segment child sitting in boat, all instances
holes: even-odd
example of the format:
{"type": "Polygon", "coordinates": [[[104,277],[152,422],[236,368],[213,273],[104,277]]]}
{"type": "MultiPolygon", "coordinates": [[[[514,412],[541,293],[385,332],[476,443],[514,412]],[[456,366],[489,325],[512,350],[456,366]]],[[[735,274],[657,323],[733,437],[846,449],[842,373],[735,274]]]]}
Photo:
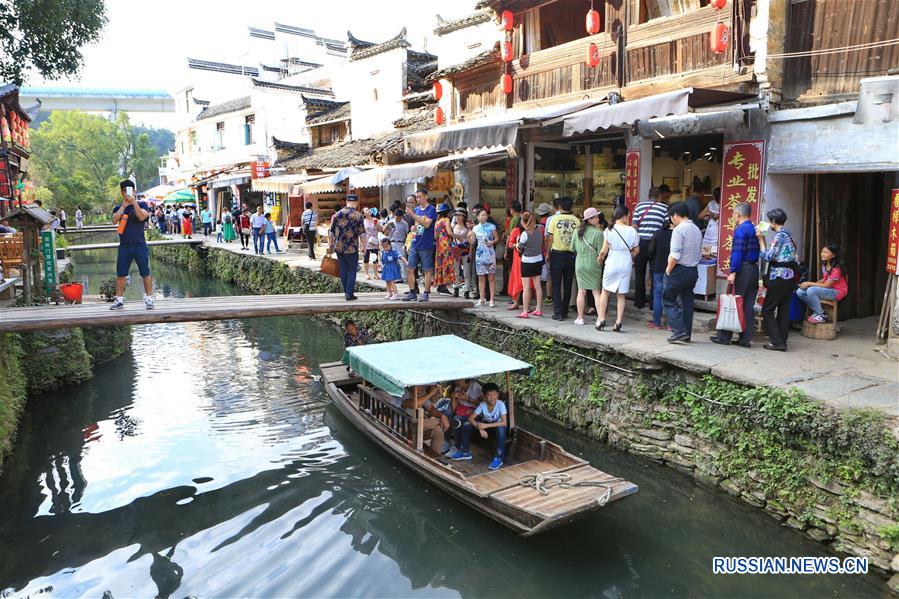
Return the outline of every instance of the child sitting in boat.
{"type": "Polygon", "coordinates": [[[489,437],[489,430],[495,433],[496,450],[494,457],[488,466],[489,470],[496,470],[502,467],[504,456],[508,422],[506,405],[499,398],[500,391],[495,383],[489,383],[483,386],[484,399],[468,417],[461,427],[460,448],[449,457],[453,460],[471,460],[470,443],[471,434],[474,429],[478,430],[481,437],[485,439],[489,437]]]}
{"type": "Polygon", "coordinates": [[[446,403],[438,404],[438,408],[450,419],[450,430],[446,436],[452,440],[452,445],[443,453],[450,456],[462,446],[461,433],[461,428],[483,398],[481,385],[475,379],[459,379],[448,386],[449,392],[449,397],[440,401],[446,403]]]}

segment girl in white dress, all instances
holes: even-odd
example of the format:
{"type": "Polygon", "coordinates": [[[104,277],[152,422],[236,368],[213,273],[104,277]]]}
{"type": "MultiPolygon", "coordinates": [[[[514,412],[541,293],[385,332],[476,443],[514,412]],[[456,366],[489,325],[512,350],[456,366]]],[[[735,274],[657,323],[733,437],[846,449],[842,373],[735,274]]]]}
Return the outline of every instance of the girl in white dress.
{"type": "Polygon", "coordinates": [[[617,333],[621,331],[626,299],[625,295],[629,290],[633,259],[639,252],[639,237],[637,231],[627,224],[628,220],[628,209],[624,206],[618,206],[614,212],[612,227],[606,231],[599,257],[604,266],[598,318],[596,329],[600,331],[604,330],[606,313],[610,293],[615,293],[617,297],[616,312],[616,323],[613,330],[617,333]]]}

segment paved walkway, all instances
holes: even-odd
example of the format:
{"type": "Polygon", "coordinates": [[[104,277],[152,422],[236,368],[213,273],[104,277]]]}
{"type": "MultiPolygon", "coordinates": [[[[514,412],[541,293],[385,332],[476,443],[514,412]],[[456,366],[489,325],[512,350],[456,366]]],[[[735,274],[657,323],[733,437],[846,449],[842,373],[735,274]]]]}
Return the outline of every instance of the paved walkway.
{"type": "MultiPolygon", "coordinates": [[[[711,343],[703,329],[714,315],[698,311],[693,336],[694,342],[689,345],[673,345],[665,342],[668,332],[646,329],[648,311],[638,312],[629,307],[623,333],[597,332],[592,325],[593,319],[583,326],[574,325],[572,320],[560,323],[549,318],[516,319],[515,312],[506,310],[506,297],[494,308],[481,307],[467,310],[479,317],[500,323],[517,330],[531,329],[540,331],[577,346],[614,350],[634,359],[668,364],[699,374],[709,373],[740,384],[798,388],[808,396],[838,408],[872,407],[899,418],[899,362],[888,357],[881,346],[875,344],[876,317],[842,322],[838,339],[831,341],[805,339],[796,330],[789,336],[790,351],[785,353],[763,350],[761,342],[753,342],[753,348],[725,347],[711,343]]],[[[309,259],[305,250],[292,250],[287,253],[269,255],[265,257],[300,267],[318,270],[318,262],[309,259]]],[[[212,246],[242,254],[239,243],[224,244],[207,243],[212,246]]],[[[385,286],[381,280],[368,281],[360,271],[358,280],[379,287],[385,286]]]]}

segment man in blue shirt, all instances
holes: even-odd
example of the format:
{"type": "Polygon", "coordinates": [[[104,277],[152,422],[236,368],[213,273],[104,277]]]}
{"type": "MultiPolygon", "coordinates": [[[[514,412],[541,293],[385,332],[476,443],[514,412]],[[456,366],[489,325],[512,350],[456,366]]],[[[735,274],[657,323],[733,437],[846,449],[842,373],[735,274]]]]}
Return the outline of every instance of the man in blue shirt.
{"type": "Polygon", "coordinates": [[[134,181],[125,180],[120,183],[120,191],[123,201],[113,209],[112,223],[118,225],[119,243],[116,267],[116,297],[110,309],[115,311],[124,307],[124,293],[125,283],[132,261],[137,263],[139,273],[143,280],[144,290],[144,300],[146,309],[154,309],[153,285],[149,267],[149,252],[144,233],[145,224],[149,217],[149,208],[147,203],[136,199],[134,181]]]}
{"type": "MultiPolygon", "coordinates": [[[[730,264],[730,273],[727,279],[728,283],[734,287],[734,294],[742,296],[743,304],[744,329],[735,343],[742,347],[749,348],[754,329],[754,307],[759,287],[759,259],[760,247],[755,227],[751,220],[751,206],[745,202],[736,206],[735,213],[738,223],[734,231],[730,264]]],[[[732,331],[717,330],[715,335],[709,338],[712,342],[723,345],[731,345],[732,331]]]]}
{"type": "Polygon", "coordinates": [[[204,236],[208,236],[212,233],[213,227],[213,221],[212,214],[208,208],[204,208],[200,213],[200,217],[203,224],[204,236]]]}
{"type": "Polygon", "coordinates": [[[407,205],[406,213],[413,221],[412,230],[414,234],[410,247],[408,259],[408,279],[410,290],[404,297],[402,301],[429,301],[429,296],[433,271],[435,242],[434,235],[434,225],[436,218],[436,208],[428,203],[428,193],[424,190],[417,190],[416,195],[417,206],[413,209],[407,205]],[[420,265],[423,272],[424,280],[424,292],[419,300],[414,290],[416,283],[415,270],[420,265]]]}

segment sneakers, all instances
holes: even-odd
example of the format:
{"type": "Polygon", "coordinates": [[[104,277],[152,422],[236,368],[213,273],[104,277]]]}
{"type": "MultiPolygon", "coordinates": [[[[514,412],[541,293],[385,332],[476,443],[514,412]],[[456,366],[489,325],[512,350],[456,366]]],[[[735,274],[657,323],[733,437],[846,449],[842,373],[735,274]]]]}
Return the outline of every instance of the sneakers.
{"type": "Polygon", "coordinates": [[[393,298],[393,294],[391,293],[387,293],[384,299],[387,300],[392,300],[393,298]]]}
{"type": "Polygon", "coordinates": [[[418,300],[420,302],[428,302],[430,298],[429,297],[429,293],[425,291],[418,300]]]}
{"type": "Polygon", "coordinates": [[[826,323],[827,319],[826,315],[822,314],[813,314],[807,318],[808,323],[817,324],[826,323]]]}
{"type": "Polygon", "coordinates": [[[478,307],[480,307],[486,305],[486,303],[484,300],[480,299],[476,302],[475,306],[478,307]]]}
{"type": "Polygon", "coordinates": [[[417,294],[411,292],[408,292],[402,297],[402,301],[416,301],[417,299],[417,294]]]}
{"type": "Polygon", "coordinates": [[[442,455],[449,457],[450,457],[455,453],[458,451],[453,445],[449,444],[447,449],[446,450],[442,452],[442,455]]]}
{"type": "Polygon", "coordinates": [[[403,300],[403,296],[397,293],[393,294],[392,294],[389,299],[393,301],[398,301],[403,300]]]}
{"type": "Polygon", "coordinates": [[[155,308],[154,297],[149,295],[145,295],[144,300],[145,306],[147,310],[151,310],[155,308]]]}
{"type": "Polygon", "coordinates": [[[499,469],[503,466],[503,462],[500,456],[495,456],[488,466],[489,469],[494,471],[499,469]]]}
{"type": "Polygon", "coordinates": [[[583,325],[585,324],[583,319],[579,318],[578,318],[574,320],[574,324],[577,325],[583,325]]]}
{"type": "Polygon", "coordinates": [[[109,309],[112,310],[118,310],[123,308],[124,306],[124,302],[123,298],[119,298],[117,297],[112,304],[109,309]]]}
{"type": "Polygon", "coordinates": [[[494,301],[490,301],[488,305],[489,305],[490,308],[494,308],[495,307],[495,303],[494,301]]]}
{"type": "Polygon", "coordinates": [[[459,450],[457,450],[448,457],[452,460],[455,461],[472,460],[471,452],[466,452],[459,450]]]}

